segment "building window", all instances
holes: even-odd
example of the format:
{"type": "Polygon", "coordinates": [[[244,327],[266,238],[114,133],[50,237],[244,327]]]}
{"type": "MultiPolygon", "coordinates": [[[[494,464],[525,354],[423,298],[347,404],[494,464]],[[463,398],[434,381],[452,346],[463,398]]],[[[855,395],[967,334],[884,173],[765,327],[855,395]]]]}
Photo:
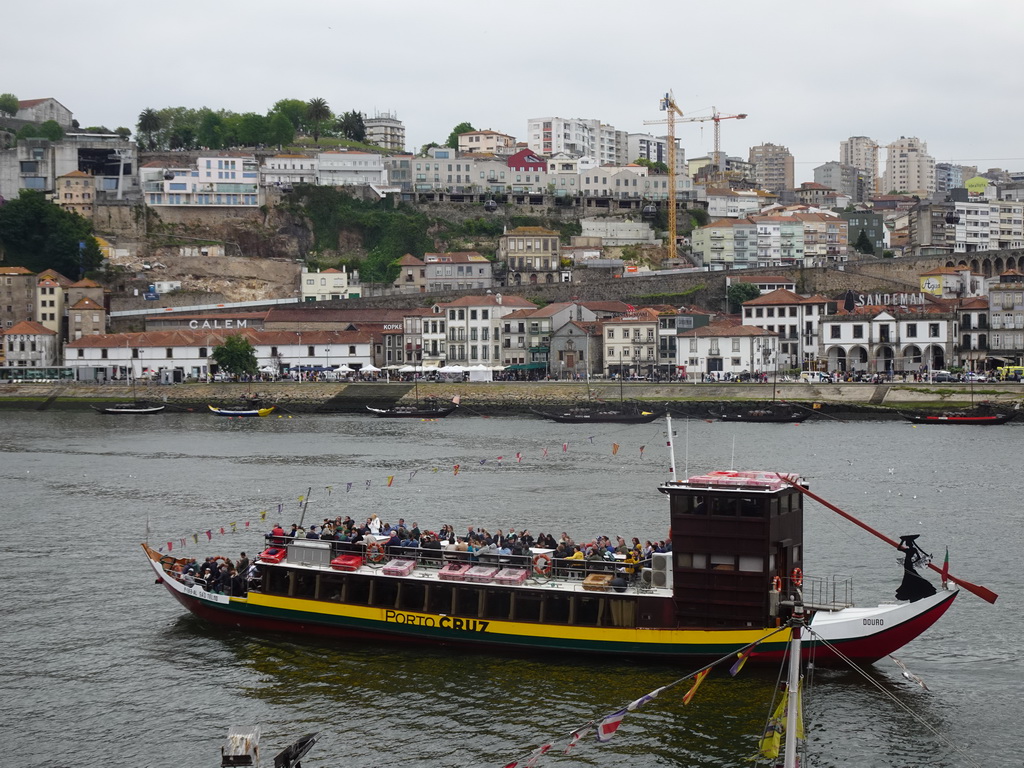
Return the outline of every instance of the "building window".
{"type": "Polygon", "coordinates": [[[860,339],[864,338],[864,329],[862,325],[853,325],[853,338],[860,339]]]}
{"type": "Polygon", "coordinates": [[[841,327],[837,325],[829,326],[830,330],[830,339],[837,339],[841,338],[841,327]]]}
{"type": "Polygon", "coordinates": [[[909,323],[906,327],[906,334],[908,338],[917,338],[917,323],[909,323]]]}
{"type": "Polygon", "coordinates": [[[940,335],[940,325],[937,323],[929,323],[929,338],[938,338],[940,335]]]}

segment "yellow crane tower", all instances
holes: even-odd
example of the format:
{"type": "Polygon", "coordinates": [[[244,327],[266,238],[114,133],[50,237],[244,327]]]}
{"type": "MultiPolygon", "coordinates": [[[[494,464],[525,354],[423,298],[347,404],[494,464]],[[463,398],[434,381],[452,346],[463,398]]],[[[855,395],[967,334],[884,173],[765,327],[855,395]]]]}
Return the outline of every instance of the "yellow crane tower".
{"type": "Polygon", "coordinates": [[[667,128],[668,186],[668,234],[666,246],[666,252],[667,258],[676,258],[676,155],[675,126],[676,116],[682,117],[683,113],[675,103],[673,93],[669,90],[659,102],[659,110],[668,112],[666,120],[644,121],[644,125],[666,124],[667,128]]]}
{"type": "Polygon", "coordinates": [[[720,124],[722,120],[729,119],[746,119],[748,114],[723,115],[718,112],[717,108],[713,106],[711,115],[685,118],[680,122],[702,122],[710,120],[714,122],[714,154],[712,159],[714,166],[714,177],[715,181],[721,181],[724,177],[724,172],[720,147],[720,124]]]}
{"type": "Polygon", "coordinates": [[[721,160],[720,141],[720,121],[727,119],[745,119],[748,114],[722,115],[713,106],[711,115],[686,118],[675,102],[673,93],[669,90],[659,102],[659,109],[668,113],[665,120],[644,121],[645,125],[666,124],[667,129],[669,185],[668,206],[668,240],[666,251],[668,257],[673,259],[676,255],[675,245],[676,239],[676,191],[676,154],[675,125],[678,117],[680,122],[701,122],[710,120],[714,121],[714,159],[716,180],[724,177],[721,160]]]}

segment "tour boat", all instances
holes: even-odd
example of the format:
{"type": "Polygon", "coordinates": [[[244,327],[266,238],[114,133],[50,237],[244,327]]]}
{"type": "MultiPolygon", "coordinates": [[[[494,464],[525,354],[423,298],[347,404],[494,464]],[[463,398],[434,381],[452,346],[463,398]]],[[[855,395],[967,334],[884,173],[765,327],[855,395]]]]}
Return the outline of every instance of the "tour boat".
{"type": "MultiPolygon", "coordinates": [[[[552,560],[551,550],[535,549],[524,555],[493,555],[487,559],[437,545],[387,551],[370,537],[370,545],[303,539],[272,540],[266,557],[255,560],[243,594],[230,595],[208,590],[183,573],[187,561],[142,545],[159,582],[189,611],[224,628],[297,633],[301,636],[406,641],[494,650],[606,654],[676,660],[717,657],[765,638],[752,658],[763,662],[780,660],[790,639],[788,631],[778,632],[801,602],[813,633],[803,646],[820,664],[835,662],[840,655],[868,664],[898,650],[930,627],[952,605],[959,588],[923,591],[908,600],[855,608],[850,578],[803,575],[803,503],[807,495],[866,527],[810,492],[798,475],[763,471],[720,471],[662,483],[657,490],[668,496],[672,552],[656,553],[637,569],[621,561],[552,560]]],[[[957,578],[957,585],[992,602],[996,596],[988,590],[957,578]]],[[[892,546],[903,546],[871,530],[892,546]]]]}

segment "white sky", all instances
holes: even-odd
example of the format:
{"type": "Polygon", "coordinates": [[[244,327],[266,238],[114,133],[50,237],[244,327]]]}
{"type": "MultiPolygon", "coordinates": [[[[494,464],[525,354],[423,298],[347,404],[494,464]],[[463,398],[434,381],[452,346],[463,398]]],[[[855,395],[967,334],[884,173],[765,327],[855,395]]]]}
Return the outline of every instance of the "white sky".
{"type": "MultiPolygon", "coordinates": [[[[748,113],[748,119],[722,121],[722,150],[746,158],[749,146],[770,142],[787,146],[796,158],[796,183],[813,179],[813,167],[838,158],[840,140],[863,134],[883,145],[905,135],[921,138],[936,161],[1024,170],[1024,61],[1019,52],[1024,10],[1022,0],[879,0],[758,3],[747,0],[700,2],[653,0],[635,4],[614,0],[515,0],[503,3],[400,0],[385,2],[331,0],[279,3],[262,0],[179,0],[173,3],[53,2],[6,4],[0,58],[0,90],[25,98],[53,97],[72,110],[81,125],[134,126],[145,107],[202,106],[263,113],[278,99],[324,97],[334,111],[393,112],[405,124],[409,151],[431,141],[443,143],[454,126],[463,121],[525,139],[527,119],[544,116],[596,118],[628,132],[663,133],[664,128],[642,124],[665,116],[657,110],[661,93],[671,89],[685,115],[748,113]]],[[[688,158],[713,150],[712,122],[676,126],[688,158]]]]}

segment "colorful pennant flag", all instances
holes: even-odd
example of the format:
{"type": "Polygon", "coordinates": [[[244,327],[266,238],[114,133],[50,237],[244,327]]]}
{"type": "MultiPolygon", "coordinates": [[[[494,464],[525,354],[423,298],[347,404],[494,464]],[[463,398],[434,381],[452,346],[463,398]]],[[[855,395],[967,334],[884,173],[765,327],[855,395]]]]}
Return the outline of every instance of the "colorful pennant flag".
{"type": "Polygon", "coordinates": [[[193,536],[193,540],[195,544],[198,544],[198,533],[194,533],[193,536]]]}
{"type": "Polygon", "coordinates": [[[627,711],[626,709],[621,709],[604,717],[598,724],[596,730],[596,738],[599,743],[606,743],[612,738],[619,727],[623,718],[627,711]]]}
{"type": "Polygon", "coordinates": [[[267,516],[267,510],[261,510],[259,513],[261,521],[265,521],[267,516]]]}
{"type": "Polygon", "coordinates": [[[570,739],[562,753],[564,754],[569,754],[574,747],[578,744],[582,737],[588,733],[592,724],[588,723],[586,726],[575,731],[571,734],[570,739]]]}
{"type": "Polygon", "coordinates": [[[568,450],[568,443],[563,443],[562,446],[563,453],[567,452],[568,450]]]}
{"type": "Polygon", "coordinates": [[[521,463],[523,457],[521,452],[516,452],[516,457],[517,463],[521,463]]]}
{"type": "Polygon", "coordinates": [[[453,475],[457,476],[459,472],[460,468],[460,464],[455,464],[453,468],[453,475]]]}
{"type": "Polygon", "coordinates": [[[945,556],[941,570],[941,584],[945,587],[948,581],[949,564],[949,560],[948,545],[945,552],[945,556]]]}
{"type": "Polygon", "coordinates": [[[346,493],[350,492],[353,486],[353,482],[350,482],[346,483],[346,493]]]}
{"type": "Polygon", "coordinates": [[[730,675],[735,676],[739,673],[756,648],[756,644],[744,650],[737,653],[737,661],[730,667],[730,675]]]}
{"type": "Polygon", "coordinates": [[[167,548],[168,552],[174,551],[173,550],[173,542],[169,541],[168,543],[167,541],[167,548]]]}
{"type": "Polygon", "coordinates": [[[534,768],[539,757],[544,754],[551,748],[552,744],[545,744],[532,752],[528,759],[524,764],[524,768],[534,768]]]}
{"type": "Polygon", "coordinates": [[[204,532],[207,536],[209,542],[212,540],[212,530],[208,530],[204,532]]]}
{"type": "Polygon", "coordinates": [[[710,668],[708,668],[696,674],[694,678],[694,684],[684,696],[682,700],[684,705],[688,705],[692,700],[697,690],[704,679],[710,672],[710,668]]]}
{"type": "Polygon", "coordinates": [[[631,712],[634,711],[645,704],[654,699],[665,689],[663,686],[637,699],[628,705],[626,709],[631,712]]]}
{"type": "Polygon", "coordinates": [[[620,446],[616,443],[612,443],[612,453],[613,455],[617,455],[620,446]]]}
{"type": "Polygon", "coordinates": [[[639,448],[640,457],[643,458],[643,455],[645,450],[645,446],[642,444],[639,448]]]}

